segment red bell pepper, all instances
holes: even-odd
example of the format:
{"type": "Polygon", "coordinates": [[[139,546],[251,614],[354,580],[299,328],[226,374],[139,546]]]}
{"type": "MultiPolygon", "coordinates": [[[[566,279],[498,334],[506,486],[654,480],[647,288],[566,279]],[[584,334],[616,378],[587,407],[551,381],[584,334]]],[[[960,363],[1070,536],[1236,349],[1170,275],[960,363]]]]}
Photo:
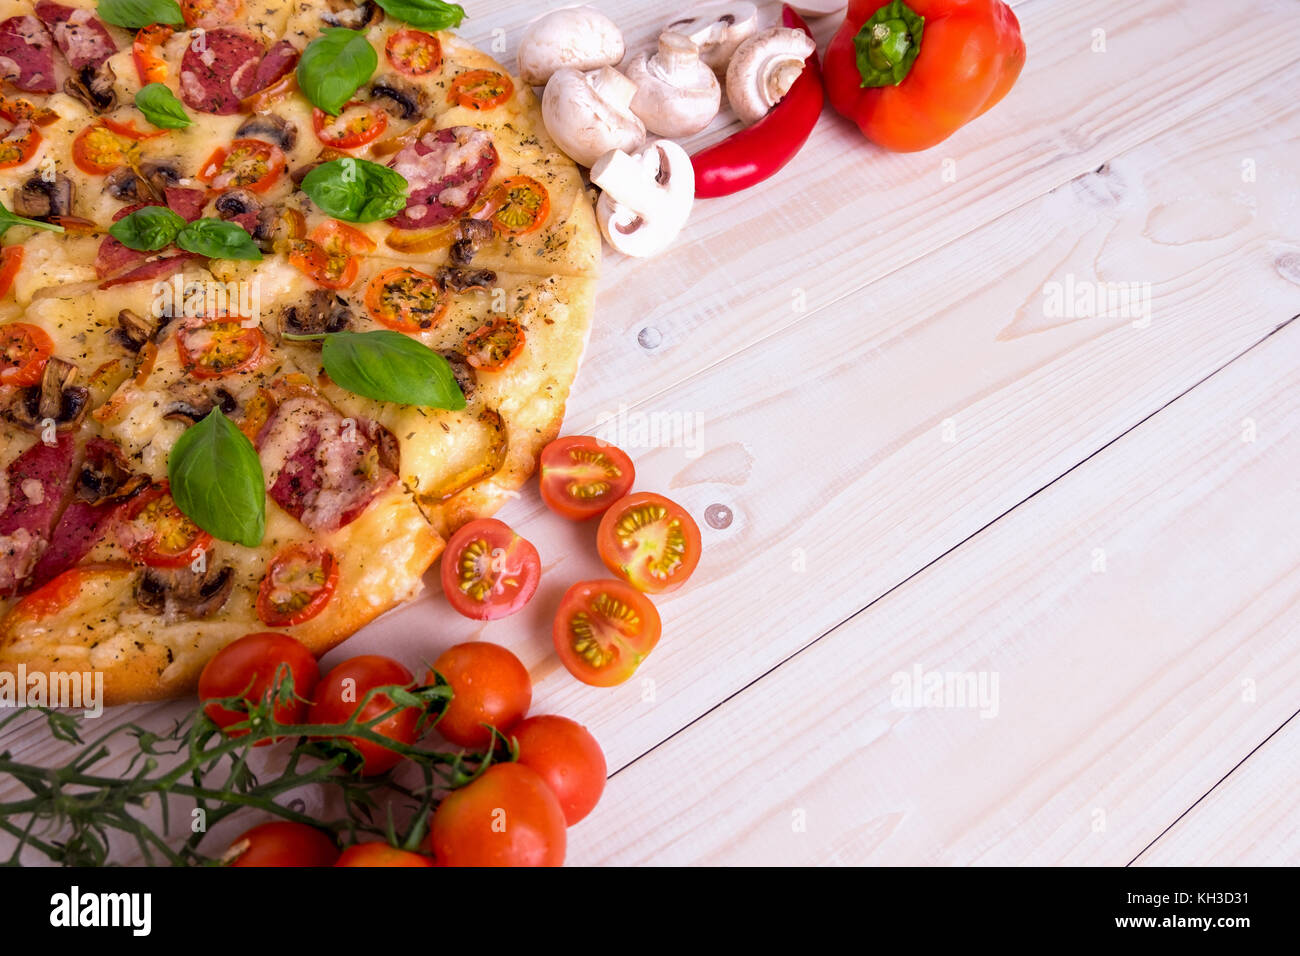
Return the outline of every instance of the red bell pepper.
{"type": "Polygon", "coordinates": [[[895,151],[916,151],[934,146],[1000,101],[1013,86],[1023,67],[1027,53],[1016,16],[1004,2],[990,0],[851,0],[845,20],[828,46],[825,64],[826,88],[833,108],[857,124],[868,140],[895,151]]]}
{"type": "MultiPolygon", "coordinates": [[[[824,104],[824,94],[818,57],[815,51],[805,63],[804,69],[783,98],[758,122],[736,133],[719,143],[692,156],[696,185],[696,198],[713,198],[738,192],[770,177],[784,167],[802,147],[810,135],[824,104]]],[[[787,5],[783,5],[782,22],[784,26],[799,29],[811,36],[811,32],[801,17],[787,5]]]]}

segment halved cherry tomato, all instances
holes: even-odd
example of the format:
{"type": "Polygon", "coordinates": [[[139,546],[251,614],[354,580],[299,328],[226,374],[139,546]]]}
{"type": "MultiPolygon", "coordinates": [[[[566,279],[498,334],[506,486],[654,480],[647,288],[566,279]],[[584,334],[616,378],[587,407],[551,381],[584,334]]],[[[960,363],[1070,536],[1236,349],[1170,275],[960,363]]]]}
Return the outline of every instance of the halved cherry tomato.
{"type": "Polygon", "coordinates": [[[544,780],[534,771],[518,763],[501,763],[493,765],[469,784],[448,794],[433,814],[430,827],[431,845],[438,864],[444,866],[559,866],[563,864],[566,848],[565,817],[557,799],[544,780]]]}
{"type": "Polygon", "coordinates": [[[336,591],[339,575],[338,564],[332,552],[314,545],[296,544],[285,549],[273,559],[260,584],[256,604],[257,615],[266,624],[273,627],[291,627],[311,619],[321,612],[336,591]]]}
{"type": "Polygon", "coordinates": [[[489,642],[471,641],[451,647],[437,658],[425,684],[435,684],[435,672],[445,678],[452,688],[453,696],[437,723],[437,729],[446,740],[463,747],[486,748],[494,738],[485,724],[505,733],[525,717],[532,700],[532,685],[528,671],[515,655],[504,647],[489,642]]]}
{"type": "Polygon", "coordinates": [[[290,821],[272,821],[252,828],[236,839],[223,857],[230,867],[331,867],[341,854],[333,837],[314,827],[290,821]]]}
{"type": "MultiPolygon", "coordinates": [[[[275,721],[284,724],[302,723],[320,676],[316,659],[305,645],[288,635],[274,632],[258,632],[239,638],[218,651],[203,668],[198,682],[198,696],[202,702],[240,696],[251,705],[266,701],[285,677],[292,676],[294,700],[282,701],[277,696],[273,711],[275,721]]],[[[210,702],[205,708],[206,715],[222,729],[248,720],[248,715],[210,702]]],[[[232,737],[248,735],[249,729],[244,729],[228,733],[232,737]]],[[[271,743],[270,738],[259,742],[259,746],[271,743]]]]}
{"type": "Polygon", "coordinates": [[[48,334],[38,326],[21,322],[13,322],[0,325],[0,386],[10,386],[23,387],[40,383],[47,360],[54,351],[54,343],[48,334]]]}
{"type": "Polygon", "coordinates": [[[0,251],[0,298],[7,296],[13,287],[13,283],[20,269],[24,256],[24,247],[16,245],[3,247],[0,251]]]}
{"type": "Polygon", "coordinates": [[[654,593],[668,592],[680,587],[696,569],[701,553],[701,538],[698,525],[686,510],[671,500],[657,494],[644,492],[630,495],[612,505],[602,518],[597,535],[598,549],[602,560],[609,570],[639,590],[654,593]]]}
{"type": "Polygon", "coordinates": [[[518,321],[507,316],[500,316],[469,335],[462,346],[467,363],[480,371],[500,371],[522,352],[525,342],[525,331],[518,321]]]}
{"type": "Polygon", "coordinates": [[[332,219],[315,228],[309,239],[290,240],[290,262],[320,286],[330,289],[346,289],[356,282],[361,261],[355,253],[371,252],[375,247],[375,242],[359,230],[332,219]]]}
{"type": "Polygon", "coordinates": [[[103,603],[105,598],[112,600],[123,588],[133,572],[130,564],[114,564],[82,565],[71,568],[25,596],[0,620],[0,640],[7,642],[20,631],[24,623],[42,621],[61,613],[79,599],[93,603],[103,603]]]}
{"type": "Polygon", "coordinates": [[[244,0],[179,0],[183,18],[187,26],[192,28],[200,25],[208,27],[238,24],[244,13],[244,0]]]}
{"type": "Polygon", "coordinates": [[[513,83],[508,75],[495,71],[483,69],[476,69],[459,74],[454,78],[449,87],[448,102],[470,109],[481,110],[494,108],[506,102],[513,96],[514,90],[513,83]]]}
{"type": "MultiPolygon", "coordinates": [[[[412,673],[399,662],[379,655],[361,655],[340,663],[327,674],[317,686],[315,702],[310,706],[308,720],[315,724],[341,724],[347,722],[362,704],[368,692],[378,687],[393,685],[409,687],[415,682],[412,673]]],[[[376,725],[373,732],[403,744],[412,744],[416,738],[420,715],[419,708],[405,707],[376,725]]],[[[402,759],[401,754],[385,746],[357,738],[344,738],[361,753],[363,761],[360,771],[363,775],[378,774],[390,769],[402,759]]],[[[396,706],[387,695],[380,693],[372,698],[358,716],[361,721],[376,719],[396,706]]]]}
{"type": "Polygon", "coordinates": [[[139,152],[138,141],[122,135],[102,121],[96,121],[81,131],[74,140],[72,146],[72,157],[75,164],[81,171],[91,175],[103,175],[118,167],[136,161],[139,152]]]}
{"type": "Polygon", "coordinates": [[[561,716],[544,715],[526,718],[511,729],[508,735],[515,739],[518,749],[518,762],[536,771],[555,793],[565,814],[567,826],[573,826],[588,815],[597,804],[606,785],[607,765],[602,749],[589,731],[579,723],[561,716]]]}
{"type": "Polygon", "coordinates": [[[571,520],[584,520],[598,515],[630,491],[635,479],[635,470],[631,459],[619,448],[589,436],[567,436],[553,441],[544,448],[540,456],[540,490],[543,501],[552,511],[571,520]]]}
{"type": "Polygon", "coordinates": [[[258,139],[237,139],[228,147],[218,148],[200,168],[198,178],[216,190],[243,188],[255,192],[264,192],[272,186],[286,167],[286,157],[278,146],[258,139]]]}
{"type": "Polygon", "coordinates": [[[529,176],[513,176],[500,183],[489,196],[485,207],[491,211],[491,220],[499,233],[514,236],[522,235],[536,230],[546,221],[550,210],[549,194],[544,185],[529,176]]]}
{"type": "Polygon", "coordinates": [[[25,122],[40,127],[48,126],[60,118],[58,112],[46,106],[38,106],[27,100],[19,98],[11,98],[0,94],[0,116],[16,126],[25,122]]]}
{"type": "Polygon", "coordinates": [[[378,322],[397,331],[415,333],[432,328],[442,319],[451,301],[436,278],[410,268],[400,267],[387,270],[374,277],[369,284],[365,296],[366,308],[378,322]]]}
{"type": "Polygon", "coordinates": [[[323,144],[338,149],[355,149],[373,141],[384,132],[388,124],[388,114],[378,105],[371,103],[354,103],[347,104],[338,116],[333,116],[318,108],[313,108],[313,126],[316,136],[323,144]]]}
{"type": "Polygon", "coordinates": [[[100,122],[114,133],[128,140],[135,142],[152,139],[168,135],[168,131],[164,129],[150,131],[137,129],[133,120],[122,122],[105,116],[100,122]]]}
{"type": "Polygon", "coordinates": [[[256,365],[266,350],[266,340],[260,326],[245,326],[240,319],[232,317],[209,320],[200,319],[187,324],[176,332],[177,347],[182,363],[193,376],[200,379],[212,379],[244,371],[256,365]]]}
{"type": "Polygon", "coordinates": [[[335,864],[336,867],[432,867],[436,865],[433,860],[420,854],[395,848],[386,843],[378,842],[371,842],[351,846],[345,849],[335,864]]]}
{"type": "Polygon", "coordinates": [[[402,73],[411,76],[422,76],[435,71],[441,66],[442,60],[441,44],[437,37],[423,31],[406,28],[393,33],[389,38],[385,47],[386,55],[392,65],[402,73]]]}
{"type": "Polygon", "coordinates": [[[580,681],[593,686],[614,686],[627,680],[656,645],[661,633],[661,620],[653,604],[647,596],[621,580],[593,580],[576,583],[565,593],[553,624],[553,642],[563,665],[580,681]]]}
{"type": "Polygon", "coordinates": [[[34,157],[42,141],[42,137],[33,122],[24,119],[16,122],[0,141],[0,169],[13,168],[24,164],[34,157]]]}
{"type": "Polygon", "coordinates": [[[212,536],[203,530],[181,511],[170,494],[168,484],[164,481],[144,491],[131,500],[124,514],[120,534],[124,544],[134,559],[151,567],[164,568],[180,568],[191,564],[212,546],[212,536]]]}
{"type": "Polygon", "coordinates": [[[164,82],[168,74],[168,68],[165,60],[157,52],[157,48],[173,35],[174,31],[172,27],[164,24],[151,24],[138,31],[132,45],[132,55],[141,86],[156,82],[164,82]]]}
{"type": "Polygon", "coordinates": [[[534,546],[498,519],[478,519],[467,524],[452,535],[442,555],[441,578],[444,592],[451,606],[464,616],[477,620],[494,620],[516,612],[533,596],[540,578],[540,558],[534,546]]]}

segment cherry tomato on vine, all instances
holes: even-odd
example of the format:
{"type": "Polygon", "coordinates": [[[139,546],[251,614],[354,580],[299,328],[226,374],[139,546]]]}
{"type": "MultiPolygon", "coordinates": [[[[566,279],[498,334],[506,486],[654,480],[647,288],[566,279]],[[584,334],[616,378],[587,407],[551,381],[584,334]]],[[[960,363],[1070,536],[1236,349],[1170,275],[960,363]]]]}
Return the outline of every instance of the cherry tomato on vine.
{"type": "Polygon", "coordinates": [[[528,718],[515,725],[510,732],[518,746],[518,762],[536,771],[556,794],[569,827],[575,825],[593,810],[603,793],[607,776],[607,764],[602,750],[592,734],[582,725],[563,716],[543,715],[528,718]]]}
{"type": "MultiPolygon", "coordinates": [[[[462,747],[487,748],[494,737],[483,724],[488,724],[505,733],[526,715],[532,699],[532,686],[528,671],[512,652],[497,644],[474,641],[460,644],[450,648],[437,658],[432,668],[450,684],[454,695],[437,724],[437,730],[449,741],[462,747]]],[[[426,680],[427,685],[435,682],[432,672],[426,680]]]]}
{"type": "Polygon", "coordinates": [[[436,864],[429,857],[416,853],[399,849],[382,842],[370,842],[347,847],[334,865],[338,867],[432,867],[436,864]]]}
{"type": "MultiPolygon", "coordinates": [[[[274,704],[274,715],[277,723],[303,723],[320,675],[316,660],[306,646],[289,635],[273,632],[258,632],[241,637],[217,652],[205,666],[199,678],[198,693],[202,701],[233,697],[242,694],[245,700],[254,703],[265,701],[285,674],[292,676],[294,700],[274,704]]],[[[213,703],[205,706],[205,713],[222,729],[247,719],[248,715],[213,703]]],[[[229,736],[245,736],[249,730],[239,730],[229,736]]],[[[271,743],[269,739],[258,745],[271,743]]]]}
{"type": "Polygon", "coordinates": [[[544,448],[540,457],[540,490],[543,501],[551,510],[568,519],[578,521],[597,516],[630,491],[635,479],[635,470],[631,459],[620,449],[590,436],[566,436],[553,441],[544,448]]]}
{"type": "Polygon", "coordinates": [[[576,583],[565,594],[553,623],[553,642],[562,663],[579,680],[592,686],[614,686],[627,680],[656,645],[661,633],[661,620],[653,604],[646,595],[620,580],[593,580],[576,583]]]}
{"type": "Polygon", "coordinates": [[[466,787],[452,791],[434,811],[431,823],[431,843],[437,863],[445,866],[558,866],[563,864],[566,847],[565,817],[557,798],[539,774],[518,763],[494,764],[466,787]]]}
{"type": "MultiPolygon", "coordinates": [[[[414,682],[413,676],[407,668],[393,659],[377,655],[361,655],[342,662],[322,678],[317,687],[314,702],[309,709],[308,722],[319,724],[344,724],[350,719],[372,688],[390,685],[411,686],[414,682]]],[[[398,711],[375,726],[373,732],[408,746],[415,742],[420,712],[417,708],[407,707],[398,711]]],[[[362,775],[367,776],[381,773],[392,768],[402,759],[401,754],[382,745],[357,738],[346,738],[363,756],[362,775]]],[[[375,719],[395,706],[387,695],[381,693],[374,696],[361,712],[359,719],[363,721],[375,719]]]]}
{"type": "Polygon", "coordinates": [[[597,535],[598,550],[602,560],[609,570],[638,589],[650,593],[668,592],[680,587],[694,572],[701,555],[701,538],[698,525],[686,510],[674,502],[658,494],[643,492],[627,496],[610,507],[602,518],[597,535]]]}
{"type": "Polygon", "coordinates": [[[489,518],[471,521],[453,534],[443,553],[440,574],[444,593],[454,610],[474,620],[493,620],[513,614],[525,605],[535,592],[540,578],[540,558],[534,546],[501,521],[489,518]]]}
{"type": "Polygon", "coordinates": [[[225,857],[228,867],[331,867],[341,854],[333,837],[314,827],[292,821],[273,821],[251,828],[233,842],[225,857]]]}

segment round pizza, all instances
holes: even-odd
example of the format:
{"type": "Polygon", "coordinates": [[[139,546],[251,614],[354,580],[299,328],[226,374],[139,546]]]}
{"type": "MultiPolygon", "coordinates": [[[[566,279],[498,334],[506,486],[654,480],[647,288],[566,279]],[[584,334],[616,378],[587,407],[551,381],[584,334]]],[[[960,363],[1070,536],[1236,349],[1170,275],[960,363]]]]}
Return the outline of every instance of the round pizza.
{"type": "Polygon", "coordinates": [[[453,33],[461,8],[432,0],[76,0],[0,0],[0,673],[103,672],[108,703],[171,697],[192,689],[206,660],[249,631],[285,631],[319,654],[421,589],[423,576],[458,526],[491,513],[533,472],[540,449],[556,435],[589,329],[601,241],[580,171],[547,136],[533,91],[453,33]]]}

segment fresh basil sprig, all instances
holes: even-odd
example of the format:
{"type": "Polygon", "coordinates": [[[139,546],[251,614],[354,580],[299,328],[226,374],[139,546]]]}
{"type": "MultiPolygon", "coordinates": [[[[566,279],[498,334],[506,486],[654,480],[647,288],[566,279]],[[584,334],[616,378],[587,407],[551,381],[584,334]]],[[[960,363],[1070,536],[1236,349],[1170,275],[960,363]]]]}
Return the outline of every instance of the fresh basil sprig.
{"type": "Polygon", "coordinates": [[[109,228],[109,234],[128,248],[139,251],[156,251],[173,243],[182,229],[186,227],[185,219],[165,206],[152,205],[143,207],[115,222],[109,228]]]}
{"type": "Polygon", "coordinates": [[[376,0],[377,4],[386,12],[397,19],[417,27],[432,30],[442,30],[459,26],[465,15],[464,9],[456,4],[450,4],[436,0],[376,0]]]}
{"type": "Polygon", "coordinates": [[[323,31],[322,35],[310,42],[300,57],[296,72],[300,89],[313,104],[328,114],[337,116],[359,87],[368,81],[378,66],[377,54],[364,33],[334,26],[323,31]]]}
{"type": "Polygon", "coordinates": [[[352,393],[379,401],[449,410],[460,410],[466,406],[466,401],[446,358],[411,337],[392,330],[376,330],[362,333],[345,332],[329,333],[319,336],[285,336],[291,339],[323,339],[321,358],[325,372],[335,384],[352,393]]]}
{"type": "Polygon", "coordinates": [[[117,26],[132,29],[138,29],[153,24],[184,25],[184,19],[180,8],[176,0],[99,0],[97,13],[100,19],[117,26]]]}
{"type": "Polygon", "coordinates": [[[171,495],[179,509],[201,528],[217,538],[251,547],[259,546],[265,533],[265,483],[260,460],[251,442],[217,407],[183,433],[173,447],[168,460],[168,474],[171,495]]]}
{"type": "Polygon", "coordinates": [[[188,224],[176,234],[176,243],[181,249],[212,258],[256,261],[262,259],[262,253],[244,228],[233,222],[204,218],[188,224]]]}
{"type": "Polygon", "coordinates": [[[180,129],[191,125],[192,121],[181,103],[168,87],[161,83],[153,82],[142,87],[135,97],[135,105],[150,123],[160,128],[173,129],[180,129]]]}
{"type": "Polygon", "coordinates": [[[388,167],[362,159],[346,157],[324,163],[309,172],[303,179],[300,187],[317,206],[331,217],[351,222],[368,222],[386,219],[396,215],[406,207],[408,184],[400,174],[388,167]]]}
{"type": "Polygon", "coordinates": [[[27,226],[59,233],[65,232],[64,227],[58,224],[31,219],[17,215],[10,210],[0,201],[0,238],[1,240],[8,229],[15,226],[27,226]]]}

